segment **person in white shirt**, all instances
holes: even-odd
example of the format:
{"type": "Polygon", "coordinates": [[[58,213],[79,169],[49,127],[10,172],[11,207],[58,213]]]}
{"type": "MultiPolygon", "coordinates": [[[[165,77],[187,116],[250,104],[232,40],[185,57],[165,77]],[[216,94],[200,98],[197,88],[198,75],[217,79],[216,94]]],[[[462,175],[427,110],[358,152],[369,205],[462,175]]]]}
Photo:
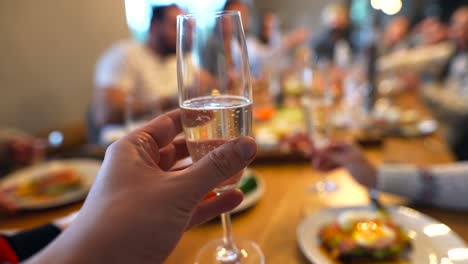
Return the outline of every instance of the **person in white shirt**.
{"type": "Polygon", "coordinates": [[[270,10],[263,13],[259,22],[260,30],[254,45],[255,50],[269,58],[268,64],[275,64],[282,63],[284,67],[288,63],[284,60],[290,51],[306,43],[310,36],[310,32],[304,27],[297,27],[290,31],[283,34],[280,29],[280,25],[279,19],[275,13],[270,10]],[[277,61],[283,59],[283,62],[277,61]]]}
{"type": "Polygon", "coordinates": [[[130,97],[135,102],[132,106],[134,112],[144,112],[150,109],[169,109],[176,106],[177,90],[176,35],[176,16],[184,12],[176,5],[154,7],[148,38],[146,42],[142,44],[131,40],[122,41],[115,44],[103,54],[97,63],[95,71],[95,89],[92,106],[92,112],[95,125],[99,127],[113,123],[123,123],[125,110],[130,97]]]}
{"type": "MultiPolygon", "coordinates": [[[[309,36],[308,32],[304,28],[300,28],[293,31],[281,38],[277,38],[277,43],[263,43],[256,36],[249,34],[250,18],[250,14],[249,7],[243,2],[239,0],[228,0],[222,9],[225,11],[239,11],[241,16],[243,26],[246,36],[246,44],[248,52],[251,72],[254,78],[256,79],[260,78],[267,64],[277,64],[279,59],[283,54],[287,50],[302,44],[307,40],[309,36]]],[[[268,19],[267,24],[276,23],[269,18],[275,18],[267,15],[268,19]]],[[[264,26],[262,21],[262,23],[262,29],[264,26]]],[[[266,26],[270,28],[270,25],[266,26]]]]}
{"type": "Polygon", "coordinates": [[[366,187],[371,189],[375,189],[403,196],[413,200],[451,209],[464,210],[468,210],[468,163],[464,162],[442,165],[436,165],[425,167],[407,164],[389,164],[376,167],[366,158],[364,153],[355,145],[343,143],[336,143],[322,150],[314,150],[312,154],[313,165],[317,169],[324,171],[328,171],[340,167],[345,168],[357,182],[366,187]]]}

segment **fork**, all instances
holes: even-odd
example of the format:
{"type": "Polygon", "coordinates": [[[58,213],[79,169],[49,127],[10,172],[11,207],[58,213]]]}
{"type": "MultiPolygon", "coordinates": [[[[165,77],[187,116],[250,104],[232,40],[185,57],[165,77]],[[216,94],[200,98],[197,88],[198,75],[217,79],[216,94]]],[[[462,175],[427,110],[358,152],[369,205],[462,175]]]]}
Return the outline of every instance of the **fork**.
{"type": "Polygon", "coordinates": [[[380,192],[378,190],[374,189],[369,189],[369,198],[375,210],[383,214],[386,218],[390,219],[391,217],[389,210],[380,202],[379,197],[380,192]]]}

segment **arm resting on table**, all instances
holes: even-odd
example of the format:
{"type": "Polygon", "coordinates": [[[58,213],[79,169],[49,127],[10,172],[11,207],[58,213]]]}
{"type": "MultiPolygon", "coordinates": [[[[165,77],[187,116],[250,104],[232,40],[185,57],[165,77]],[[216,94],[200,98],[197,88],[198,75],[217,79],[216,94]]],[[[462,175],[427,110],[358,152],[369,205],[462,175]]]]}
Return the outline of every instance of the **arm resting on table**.
{"type": "Polygon", "coordinates": [[[410,165],[388,165],[380,167],[377,178],[377,188],[383,191],[396,194],[407,197],[413,200],[418,200],[438,206],[447,208],[468,210],[468,162],[463,163],[457,163],[433,166],[426,168],[420,168],[410,165]]]}

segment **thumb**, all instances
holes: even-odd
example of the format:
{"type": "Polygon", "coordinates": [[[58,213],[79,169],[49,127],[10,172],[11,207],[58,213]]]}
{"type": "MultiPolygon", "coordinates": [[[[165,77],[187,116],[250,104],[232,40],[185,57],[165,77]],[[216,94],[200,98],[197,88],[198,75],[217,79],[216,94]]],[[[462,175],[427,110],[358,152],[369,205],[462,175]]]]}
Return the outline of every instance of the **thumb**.
{"type": "Polygon", "coordinates": [[[180,176],[185,178],[185,183],[189,186],[184,190],[191,190],[196,192],[200,199],[207,193],[211,191],[220,184],[226,180],[240,172],[243,169],[254,159],[257,149],[254,139],[247,137],[242,137],[228,142],[217,148],[206,155],[201,159],[185,170],[188,170],[180,176]]]}

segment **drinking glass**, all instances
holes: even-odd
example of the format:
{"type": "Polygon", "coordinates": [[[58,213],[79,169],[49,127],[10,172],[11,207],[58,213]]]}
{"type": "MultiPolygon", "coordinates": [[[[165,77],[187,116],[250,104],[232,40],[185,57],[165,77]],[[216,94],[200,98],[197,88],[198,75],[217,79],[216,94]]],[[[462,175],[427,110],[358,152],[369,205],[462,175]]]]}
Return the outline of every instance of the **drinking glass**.
{"type": "MultiPolygon", "coordinates": [[[[325,63],[319,63],[318,68],[318,74],[322,79],[323,86],[319,87],[315,86],[308,92],[304,94],[301,100],[306,124],[307,131],[309,138],[313,144],[315,149],[320,149],[324,148],[329,144],[329,140],[332,124],[331,122],[333,105],[333,95],[330,89],[330,85],[327,77],[328,75],[329,64],[324,62],[325,63]]],[[[327,193],[336,191],[338,187],[336,183],[326,178],[326,174],[320,172],[320,180],[315,183],[310,189],[311,192],[322,193],[327,193]]]]}
{"type": "Polygon", "coordinates": [[[151,120],[158,116],[162,113],[162,109],[160,104],[160,100],[159,96],[152,95],[143,93],[137,89],[138,90],[128,94],[126,98],[125,113],[125,126],[128,133],[144,125],[151,120]]]}
{"type": "MultiPolygon", "coordinates": [[[[244,33],[242,26],[239,12],[235,11],[178,15],[177,36],[178,81],[179,87],[179,104],[182,111],[182,122],[187,142],[187,146],[191,157],[196,162],[211,151],[228,141],[239,137],[251,135],[252,125],[252,93],[250,73],[244,33]]],[[[264,263],[264,257],[260,249],[255,243],[248,240],[234,239],[231,233],[231,219],[229,213],[223,213],[221,217],[223,232],[223,238],[209,243],[200,250],[195,263],[203,264],[208,263],[264,263]]],[[[213,191],[218,195],[234,188],[241,176],[241,172],[218,186],[213,191]]]]}

